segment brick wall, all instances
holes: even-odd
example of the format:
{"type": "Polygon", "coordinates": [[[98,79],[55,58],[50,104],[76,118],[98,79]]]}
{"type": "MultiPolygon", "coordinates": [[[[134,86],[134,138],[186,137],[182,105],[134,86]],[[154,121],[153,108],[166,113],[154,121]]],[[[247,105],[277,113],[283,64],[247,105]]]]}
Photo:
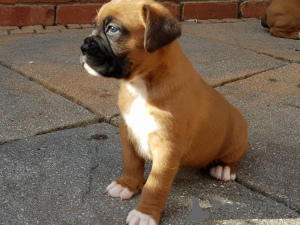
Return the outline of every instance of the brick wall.
{"type": "MultiPolygon", "coordinates": [[[[21,26],[40,25],[47,26],[73,24],[87,24],[91,22],[102,5],[110,0],[0,0],[0,26],[21,26]]],[[[240,17],[249,18],[253,17],[258,18],[262,15],[268,4],[268,0],[195,0],[191,1],[183,0],[170,0],[168,1],[160,1],[180,20],[197,19],[201,20],[210,19],[239,18],[240,17]]]]}

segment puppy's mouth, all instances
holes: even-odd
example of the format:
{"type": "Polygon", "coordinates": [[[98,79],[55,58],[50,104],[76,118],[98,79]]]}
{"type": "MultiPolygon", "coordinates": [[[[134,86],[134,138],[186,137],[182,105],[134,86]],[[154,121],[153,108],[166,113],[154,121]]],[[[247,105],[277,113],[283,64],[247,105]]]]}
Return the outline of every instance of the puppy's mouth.
{"type": "Polygon", "coordinates": [[[91,75],[95,76],[99,76],[102,74],[100,74],[92,68],[86,63],[86,56],[84,55],[83,54],[80,58],[80,62],[83,68],[91,75]]]}

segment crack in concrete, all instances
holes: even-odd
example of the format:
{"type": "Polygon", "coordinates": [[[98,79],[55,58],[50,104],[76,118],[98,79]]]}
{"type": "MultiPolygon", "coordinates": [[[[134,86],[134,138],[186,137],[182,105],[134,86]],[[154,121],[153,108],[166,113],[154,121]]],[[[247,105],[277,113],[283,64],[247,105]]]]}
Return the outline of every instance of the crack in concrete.
{"type": "Polygon", "coordinates": [[[271,195],[264,191],[255,187],[250,184],[246,184],[248,183],[242,181],[237,178],[235,181],[244,187],[255,193],[261,194],[262,195],[269,199],[270,199],[276,202],[284,205],[284,206],[298,214],[300,218],[300,208],[298,206],[294,206],[297,208],[295,210],[291,209],[290,200],[286,200],[286,199],[271,195]]]}
{"type": "MultiPolygon", "coordinates": [[[[100,163],[98,161],[97,164],[93,166],[91,166],[88,176],[88,186],[86,191],[82,194],[81,199],[81,201],[84,205],[85,201],[85,198],[90,195],[91,191],[92,184],[93,180],[93,174],[95,170],[99,167],[100,163]]],[[[97,148],[99,147],[95,147],[95,151],[98,156],[99,149],[97,148]]]]}
{"type": "Polygon", "coordinates": [[[253,76],[266,72],[277,69],[281,67],[283,67],[287,65],[282,65],[280,66],[279,66],[267,69],[257,72],[250,74],[245,75],[240,77],[229,79],[221,82],[211,86],[214,88],[215,88],[223,86],[230,83],[235,83],[233,82],[244,80],[253,76]]]}
{"type": "Polygon", "coordinates": [[[120,113],[118,113],[114,115],[107,119],[109,120],[105,121],[107,123],[114,126],[118,127],[118,125],[116,121],[113,121],[113,119],[119,117],[120,115],[120,113]]]}
{"type": "Polygon", "coordinates": [[[261,52],[256,51],[244,48],[247,50],[249,50],[255,52],[259,54],[262,54],[273,58],[287,63],[300,63],[300,60],[295,60],[287,59],[283,57],[275,56],[269,53],[261,52]]]}

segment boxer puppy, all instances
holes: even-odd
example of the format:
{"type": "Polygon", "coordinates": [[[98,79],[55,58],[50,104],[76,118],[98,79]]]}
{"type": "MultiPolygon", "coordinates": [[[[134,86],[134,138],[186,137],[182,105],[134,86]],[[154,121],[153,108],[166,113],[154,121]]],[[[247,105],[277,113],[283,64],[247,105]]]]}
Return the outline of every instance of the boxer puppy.
{"type": "Polygon", "coordinates": [[[202,79],[184,54],[177,39],[181,34],[180,25],[167,9],[153,0],[112,0],[101,8],[94,22],[94,29],[91,35],[85,39],[81,48],[83,55],[80,60],[83,66],[90,74],[116,78],[120,80],[120,86],[118,103],[122,118],[120,122],[120,135],[123,151],[123,175],[114,181],[107,187],[107,191],[110,196],[128,200],[135,194],[142,190],[141,198],[136,208],[129,213],[126,221],[131,225],[154,225],[158,224],[175,176],[179,168],[183,167],[194,168],[209,168],[211,176],[220,180],[229,181],[236,179],[235,167],[247,150],[247,123],[239,111],[226,101],[224,97],[202,79]],[[147,160],[152,160],[152,170],[144,186],[144,165],[147,160]]]}
{"type": "Polygon", "coordinates": [[[270,29],[270,33],[274,36],[284,38],[296,39],[300,39],[300,0],[273,0],[262,17],[261,22],[262,26],[270,29]]]}

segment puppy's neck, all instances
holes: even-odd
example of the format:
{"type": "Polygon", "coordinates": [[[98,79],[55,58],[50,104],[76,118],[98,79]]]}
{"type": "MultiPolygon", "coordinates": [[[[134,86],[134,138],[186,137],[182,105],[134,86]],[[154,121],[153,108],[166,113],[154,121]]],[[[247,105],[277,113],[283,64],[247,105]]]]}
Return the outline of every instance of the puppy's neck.
{"type": "MultiPolygon", "coordinates": [[[[131,79],[127,80],[123,80],[122,84],[125,82],[128,88],[132,94],[137,93],[145,99],[152,100],[164,99],[168,98],[168,96],[173,94],[180,89],[182,85],[186,85],[187,81],[192,82],[195,76],[189,76],[197,73],[183,52],[177,39],[168,45],[152,53],[147,56],[147,61],[144,61],[136,71],[132,74],[131,79]]],[[[196,76],[200,78],[200,76],[196,76]]]]}
{"type": "Polygon", "coordinates": [[[138,77],[135,78],[129,82],[126,82],[127,90],[128,88],[129,92],[134,96],[132,97],[140,97],[146,101],[147,101],[148,95],[146,83],[144,78],[138,77]]]}

